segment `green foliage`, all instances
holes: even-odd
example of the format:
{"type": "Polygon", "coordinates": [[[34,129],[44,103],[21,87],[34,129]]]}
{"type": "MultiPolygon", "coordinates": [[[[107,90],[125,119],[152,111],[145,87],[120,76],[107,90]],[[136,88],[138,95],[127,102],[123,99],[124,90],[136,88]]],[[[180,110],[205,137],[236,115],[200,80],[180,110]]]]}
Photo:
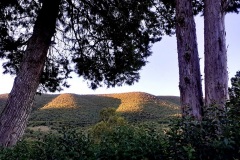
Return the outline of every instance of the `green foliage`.
{"type": "Polygon", "coordinates": [[[116,108],[105,108],[101,110],[100,113],[100,120],[103,121],[107,121],[110,117],[115,115],[116,113],[116,108]]]}
{"type": "Polygon", "coordinates": [[[106,136],[106,134],[112,133],[115,127],[120,126],[124,126],[128,124],[126,120],[122,117],[120,116],[116,113],[116,109],[112,108],[105,108],[100,111],[100,117],[102,121],[101,121],[92,127],[90,129],[90,133],[95,141],[99,142],[100,141],[102,136],[106,136]]]}
{"type": "Polygon", "coordinates": [[[235,76],[236,77],[232,77],[231,80],[231,88],[229,88],[229,95],[230,99],[229,104],[236,106],[240,106],[240,71],[238,71],[235,76]]]}
{"type": "Polygon", "coordinates": [[[228,2],[229,4],[226,9],[226,12],[230,12],[239,13],[240,3],[240,1],[238,0],[229,0],[228,2]]]}
{"type": "Polygon", "coordinates": [[[78,159],[89,159],[86,157],[91,157],[91,153],[92,154],[89,150],[89,145],[91,144],[86,136],[83,135],[75,132],[65,132],[59,135],[53,134],[48,135],[43,138],[36,141],[23,141],[18,143],[14,148],[2,149],[1,150],[0,155],[0,159],[9,160],[17,159],[22,160],[30,159],[39,160],[46,160],[46,159],[50,160],[59,159],[57,160],[78,159]]]}
{"type": "Polygon", "coordinates": [[[62,160],[69,159],[75,160],[82,159],[92,160],[99,159],[147,159],[152,160],[156,159],[197,160],[232,160],[240,157],[240,121],[234,118],[238,113],[231,109],[227,112],[221,110],[213,106],[206,109],[202,121],[197,121],[190,117],[184,117],[184,119],[176,119],[172,121],[168,127],[165,127],[165,133],[162,128],[162,124],[149,122],[132,124],[116,113],[114,108],[106,108],[101,111],[101,121],[87,129],[79,130],[72,129],[71,127],[63,128],[57,132],[46,134],[41,134],[40,131],[35,131],[28,129],[28,134],[32,134],[32,136],[20,142],[14,148],[2,148],[0,151],[0,159],[7,160],[17,159],[21,160],[30,159],[38,160],[53,159],[58,159],[62,160]]]}
{"type": "Polygon", "coordinates": [[[119,126],[113,127],[112,131],[110,132],[105,133],[101,138],[99,143],[99,147],[96,153],[97,153],[97,157],[101,159],[135,159],[160,159],[164,157],[164,145],[158,133],[142,128],[135,127],[128,125],[122,125],[124,126],[119,126]]]}
{"type": "Polygon", "coordinates": [[[230,118],[230,112],[226,113],[226,112],[213,106],[206,109],[203,119],[200,121],[195,120],[191,117],[185,117],[184,119],[180,119],[170,124],[170,129],[167,134],[169,146],[168,145],[169,156],[172,159],[195,159],[199,160],[206,159],[216,160],[225,159],[236,159],[240,156],[240,152],[239,138],[240,134],[239,121],[234,120],[230,118]]]}
{"type": "MultiPolygon", "coordinates": [[[[80,76],[89,81],[89,86],[94,89],[104,84],[109,87],[116,86],[120,86],[124,83],[131,84],[139,80],[140,77],[138,72],[147,62],[146,58],[151,55],[150,47],[154,43],[160,40],[166,27],[159,22],[157,17],[152,9],[153,1],[145,1],[125,0],[120,2],[111,0],[97,1],[79,1],[68,0],[60,2],[60,9],[55,29],[56,33],[52,39],[52,41],[49,45],[49,53],[45,63],[40,81],[39,91],[48,91],[52,92],[62,90],[62,87],[68,87],[66,79],[71,78],[70,73],[74,71],[80,76]],[[72,62],[76,65],[72,68],[72,62]]],[[[27,1],[21,2],[17,0],[8,2],[1,2],[0,13],[0,58],[5,58],[6,62],[3,65],[6,73],[15,74],[18,72],[20,64],[23,59],[29,38],[33,35],[33,27],[43,4],[48,1],[27,1]]],[[[164,14],[158,19],[168,19],[164,14]]]]}
{"type": "Polygon", "coordinates": [[[158,159],[165,158],[165,144],[163,140],[162,135],[157,132],[152,127],[142,126],[136,126],[130,125],[121,117],[114,114],[104,121],[100,122],[91,128],[91,129],[80,132],[73,131],[69,130],[68,131],[64,130],[57,134],[50,134],[35,140],[36,141],[23,141],[18,143],[15,147],[6,149],[1,148],[0,155],[0,159],[17,159],[22,160],[26,159],[43,160],[47,159],[49,160],[54,159],[65,160],[70,159],[74,160],[83,159],[94,159],[92,160],[99,159],[158,159]]]}
{"type": "Polygon", "coordinates": [[[180,101],[180,97],[176,96],[157,96],[160,100],[168,102],[179,106],[181,105],[180,101]]]}
{"type": "MultiPolygon", "coordinates": [[[[33,111],[30,116],[28,126],[34,127],[35,126],[48,126],[52,128],[60,128],[63,126],[73,126],[71,127],[87,126],[95,124],[101,120],[101,115],[100,111],[104,108],[112,107],[114,111],[115,110],[130,122],[159,121],[163,122],[167,122],[171,116],[173,117],[180,113],[178,102],[180,97],[161,97],[139,92],[135,92],[133,93],[112,94],[104,95],[78,95],[72,94],[52,95],[44,94],[35,96],[33,111]],[[62,106],[65,102],[66,106],[62,106]]],[[[6,100],[4,95],[2,100],[3,104],[6,100]]],[[[1,105],[1,94],[0,96],[0,107],[1,105]]],[[[103,114],[111,114],[107,112],[103,114]]]]}
{"type": "Polygon", "coordinates": [[[20,141],[15,147],[10,149],[8,148],[1,148],[0,151],[0,160],[8,160],[17,159],[21,160],[30,159],[30,155],[32,151],[31,145],[25,141],[20,141]]]}

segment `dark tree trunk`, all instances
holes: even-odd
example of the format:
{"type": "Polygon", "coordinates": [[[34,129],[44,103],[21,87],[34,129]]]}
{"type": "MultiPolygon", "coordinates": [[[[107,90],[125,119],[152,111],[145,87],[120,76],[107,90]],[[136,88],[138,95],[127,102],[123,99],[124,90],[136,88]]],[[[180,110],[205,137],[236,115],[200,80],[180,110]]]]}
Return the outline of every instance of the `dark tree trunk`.
{"type": "Polygon", "coordinates": [[[60,0],[43,0],[42,9],[41,9],[37,18],[35,24],[32,37],[29,40],[25,54],[19,70],[15,79],[14,84],[8,99],[5,107],[0,117],[0,145],[6,147],[15,145],[18,140],[20,139],[23,134],[26,127],[27,121],[32,107],[34,96],[39,85],[39,82],[42,72],[47,55],[48,50],[51,42],[51,39],[55,33],[56,21],[58,15],[59,9],[60,0]]]}
{"type": "Polygon", "coordinates": [[[204,47],[205,61],[205,100],[206,106],[216,105],[223,110],[225,107],[226,101],[228,97],[228,83],[227,60],[227,55],[225,35],[226,35],[225,30],[225,13],[224,9],[227,1],[219,0],[205,0],[204,3],[205,8],[204,9],[204,39],[205,43],[204,47]]]}
{"type": "Polygon", "coordinates": [[[179,73],[180,82],[179,84],[181,103],[182,111],[182,115],[184,116],[188,115],[200,120],[202,116],[203,99],[200,68],[199,60],[197,44],[196,31],[192,5],[192,0],[176,0],[176,27],[177,47],[178,51],[179,73]]]}

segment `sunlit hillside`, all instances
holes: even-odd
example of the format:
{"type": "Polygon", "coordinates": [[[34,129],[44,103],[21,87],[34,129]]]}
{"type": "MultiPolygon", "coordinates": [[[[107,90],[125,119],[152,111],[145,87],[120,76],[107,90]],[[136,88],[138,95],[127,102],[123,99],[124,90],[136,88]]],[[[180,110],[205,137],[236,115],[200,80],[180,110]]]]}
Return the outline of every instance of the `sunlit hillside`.
{"type": "Polygon", "coordinates": [[[41,125],[46,123],[57,124],[62,123],[60,124],[71,125],[76,125],[83,126],[90,125],[99,121],[99,114],[101,110],[102,109],[106,107],[112,107],[117,108],[120,104],[120,100],[114,98],[110,98],[96,95],[87,95],[65,94],[61,94],[52,99],[47,103],[33,112],[30,118],[30,123],[33,123],[37,125],[41,125]]]}
{"type": "Polygon", "coordinates": [[[144,103],[151,102],[155,102],[157,101],[156,97],[149,94],[144,93],[140,92],[129,92],[129,93],[111,94],[101,95],[103,96],[116,98],[121,100],[121,103],[117,109],[118,112],[126,113],[139,112],[143,111],[144,106],[143,105],[144,103]]]}
{"type": "Polygon", "coordinates": [[[58,109],[56,108],[61,109],[72,108],[76,108],[77,106],[76,107],[76,102],[75,95],[73,94],[62,94],[60,95],[47,104],[45,105],[41,108],[39,109],[53,109],[55,108],[58,109]]]}
{"type": "Polygon", "coordinates": [[[103,96],[116,98],[121,100],[121,104],[118,106],[117,111],[121,113],[131,120],[138,120],[136,121],[143,120],[156,119],[163,120],[172,116],[178,115],[179,111],[179,105],[170,101],[164,100],[156,96],[147,93],[141,92],[130,92],[128,93],[115,94],[111,94],[103,95],[103,96]]]}
{"type": "MultiPolygon", "coordinates": [[[[102,109],[107,107],[111,107],[116,108],[117,112],[123,115],[130,121],[136,122],[141,121],[155,120],[160,121],[164,121],[174,116],[179,115],[179,97],[163,96],[155,96],[147,93],[141,92],[130,92],[128,93],[111,94],[89,95],[65,94],[54,95],[48,94],[36,95],[34,102],[33,111],[31,115],[29,124],[35,126],[50,124],[75,125],[84,126],[93,124],[99,121],[99,114],[102,109]]],[[[2,94],[0,97],[0,109],[3,108],[7,98],[7,94],[2,94]]]]}

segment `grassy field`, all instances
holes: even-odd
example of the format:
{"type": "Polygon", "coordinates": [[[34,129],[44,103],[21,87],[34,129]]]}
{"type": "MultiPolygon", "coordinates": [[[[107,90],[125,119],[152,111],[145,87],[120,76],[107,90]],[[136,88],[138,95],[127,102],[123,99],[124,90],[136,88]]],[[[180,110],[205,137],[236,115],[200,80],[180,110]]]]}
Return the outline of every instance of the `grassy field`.
{"type": "MultiPolygon", "coordinates": [[[[179,116],[179,97],[167,96],[155,96],[147,93],[139,92],[129,92],[131,93],[111,94],[89,95],[65,94],[54,94],[56,95],[48,94],[36,95],[35,99],[32,113],[29,120],[28,128],[33,131],[39,130],[46,131],[50,130],[48,128],[55,129],[62,126],[75,127],[83,127],[95,124],[99,121],[99,114],[102,109],[107,107],[111,107],[116,108],[117,113],[118,113],[125,117],[128,121],[133,122],[141,122],[152,121],[162,123],[166,123],[170,117],[179,116]]],[[[0,110],[3,108],[7,98],[7,94],[2,94],[0,97],[0,110]]]]}

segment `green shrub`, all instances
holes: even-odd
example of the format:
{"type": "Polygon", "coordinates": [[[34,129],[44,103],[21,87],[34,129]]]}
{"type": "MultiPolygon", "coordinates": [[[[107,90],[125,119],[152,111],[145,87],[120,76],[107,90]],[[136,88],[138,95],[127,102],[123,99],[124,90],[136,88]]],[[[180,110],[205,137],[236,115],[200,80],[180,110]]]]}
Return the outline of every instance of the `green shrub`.
{"type": "Polygon", "coordinates": [[[15,147],[8,149],[1,149],[0,156],[0,160],[11,160],[15,159],[22,160],[81,160],[87,159],[88,160],[102,159],[100,160],[109,159],[122,159],[120,160],[129,159],[159,159],[166,158],[165,142],[160,134],[148,126],[135,126],[130,124],[123,118],[115,114],[111,114],[108,118],[98,123],[90,129],[80,132],[65,130],[57,134],[51,134],[40,137],[34,141],[23,141],[18,143],[15,147]]]}
{"type": "Polygon", "coordinates": [[[23,141],[18,143],[15,147],[7,149],[1,149],[0,155],[0,159],[3,160],[38,160],[69,160],[89,159],[93,153],[89,150],[91,142],[90,141],[87,137],[81,134],[73,132],[65,132],[67,133],[57,135],[55,134],[51,134],[46,136],[42,139],[40,139],[36,141],[23,141]]]}
{"type": "Polygon", "coordinates": [[[29,143],[25,141],[21,141],[13,148],[1,148],[0,151],[0,160],[27,160],[31,159],[31,155],[33,151],[31,143],[29,143]]]}
{"type": "Polygon", "coordinates": [[[115,109],[107,109],[103,110],[101,116],[103,120],[92,127],[89,131],[89,133],[95,144],[95,149],[94,154],[95,152],[96,159],[152,159],[158,159],[163,158],[165,154],[164,155],[165,150],[164,141],[161,134],[152,128],[146,125],[144,126],[138,126],[129,124],[124,118],[115,113],[115,109]]]}
{"type": "Polygon", "coordinates": [[[117,114],[111,109],[106,109],[102,111],[102,121],[93,126],[88,129],[82,130],[77,132],[69,128],[60,130],[60,132],[46,135],[39,135],[33,140],[24,140],[20,142],[13,148],[4,148],[0,149],[0,160],[86,160],[103,160],[107,159],[120,160],[153,160],[157,159],[170,160],[229,160],[238,159],[240,156],[240,120],[235,118],[239,112],[234,109],[233,105],[228,104],[228,112],[220,110],[216,107],[212,107],[208,108],[202,121],[197,121],[188,116],[183,119],[176,119],[170,124],[166,134],[162,133],[156,123],[132,124],[128,123],[125,119],[117,114]]]}
{"type": "Polygon", "coordinates": [[[116,114],[116,108],[107,107],[109,108],[105,108],[100,111],[100,120],[103,121],[107,121],[111,116],[115,116],[116,114]]]}
{"type": "Polygon", "coordinates": [[[226,160],[236,159],[240,157],[240,149],[239,138],[240,132],[239,125],[239,121],[232,120],[229,116],[230,112],[226,112],[222,110],[220,110],[216,107],[212,106],[206,110],[205,115],[201,121],[194,120],[190,117],[186,117],[178,120],[170,124],[170,129],[167,134],[168,138],[168,157],[172,159],[182,160],[189,159],[206,160],[204,159],[215,160],[226,160]]]}

